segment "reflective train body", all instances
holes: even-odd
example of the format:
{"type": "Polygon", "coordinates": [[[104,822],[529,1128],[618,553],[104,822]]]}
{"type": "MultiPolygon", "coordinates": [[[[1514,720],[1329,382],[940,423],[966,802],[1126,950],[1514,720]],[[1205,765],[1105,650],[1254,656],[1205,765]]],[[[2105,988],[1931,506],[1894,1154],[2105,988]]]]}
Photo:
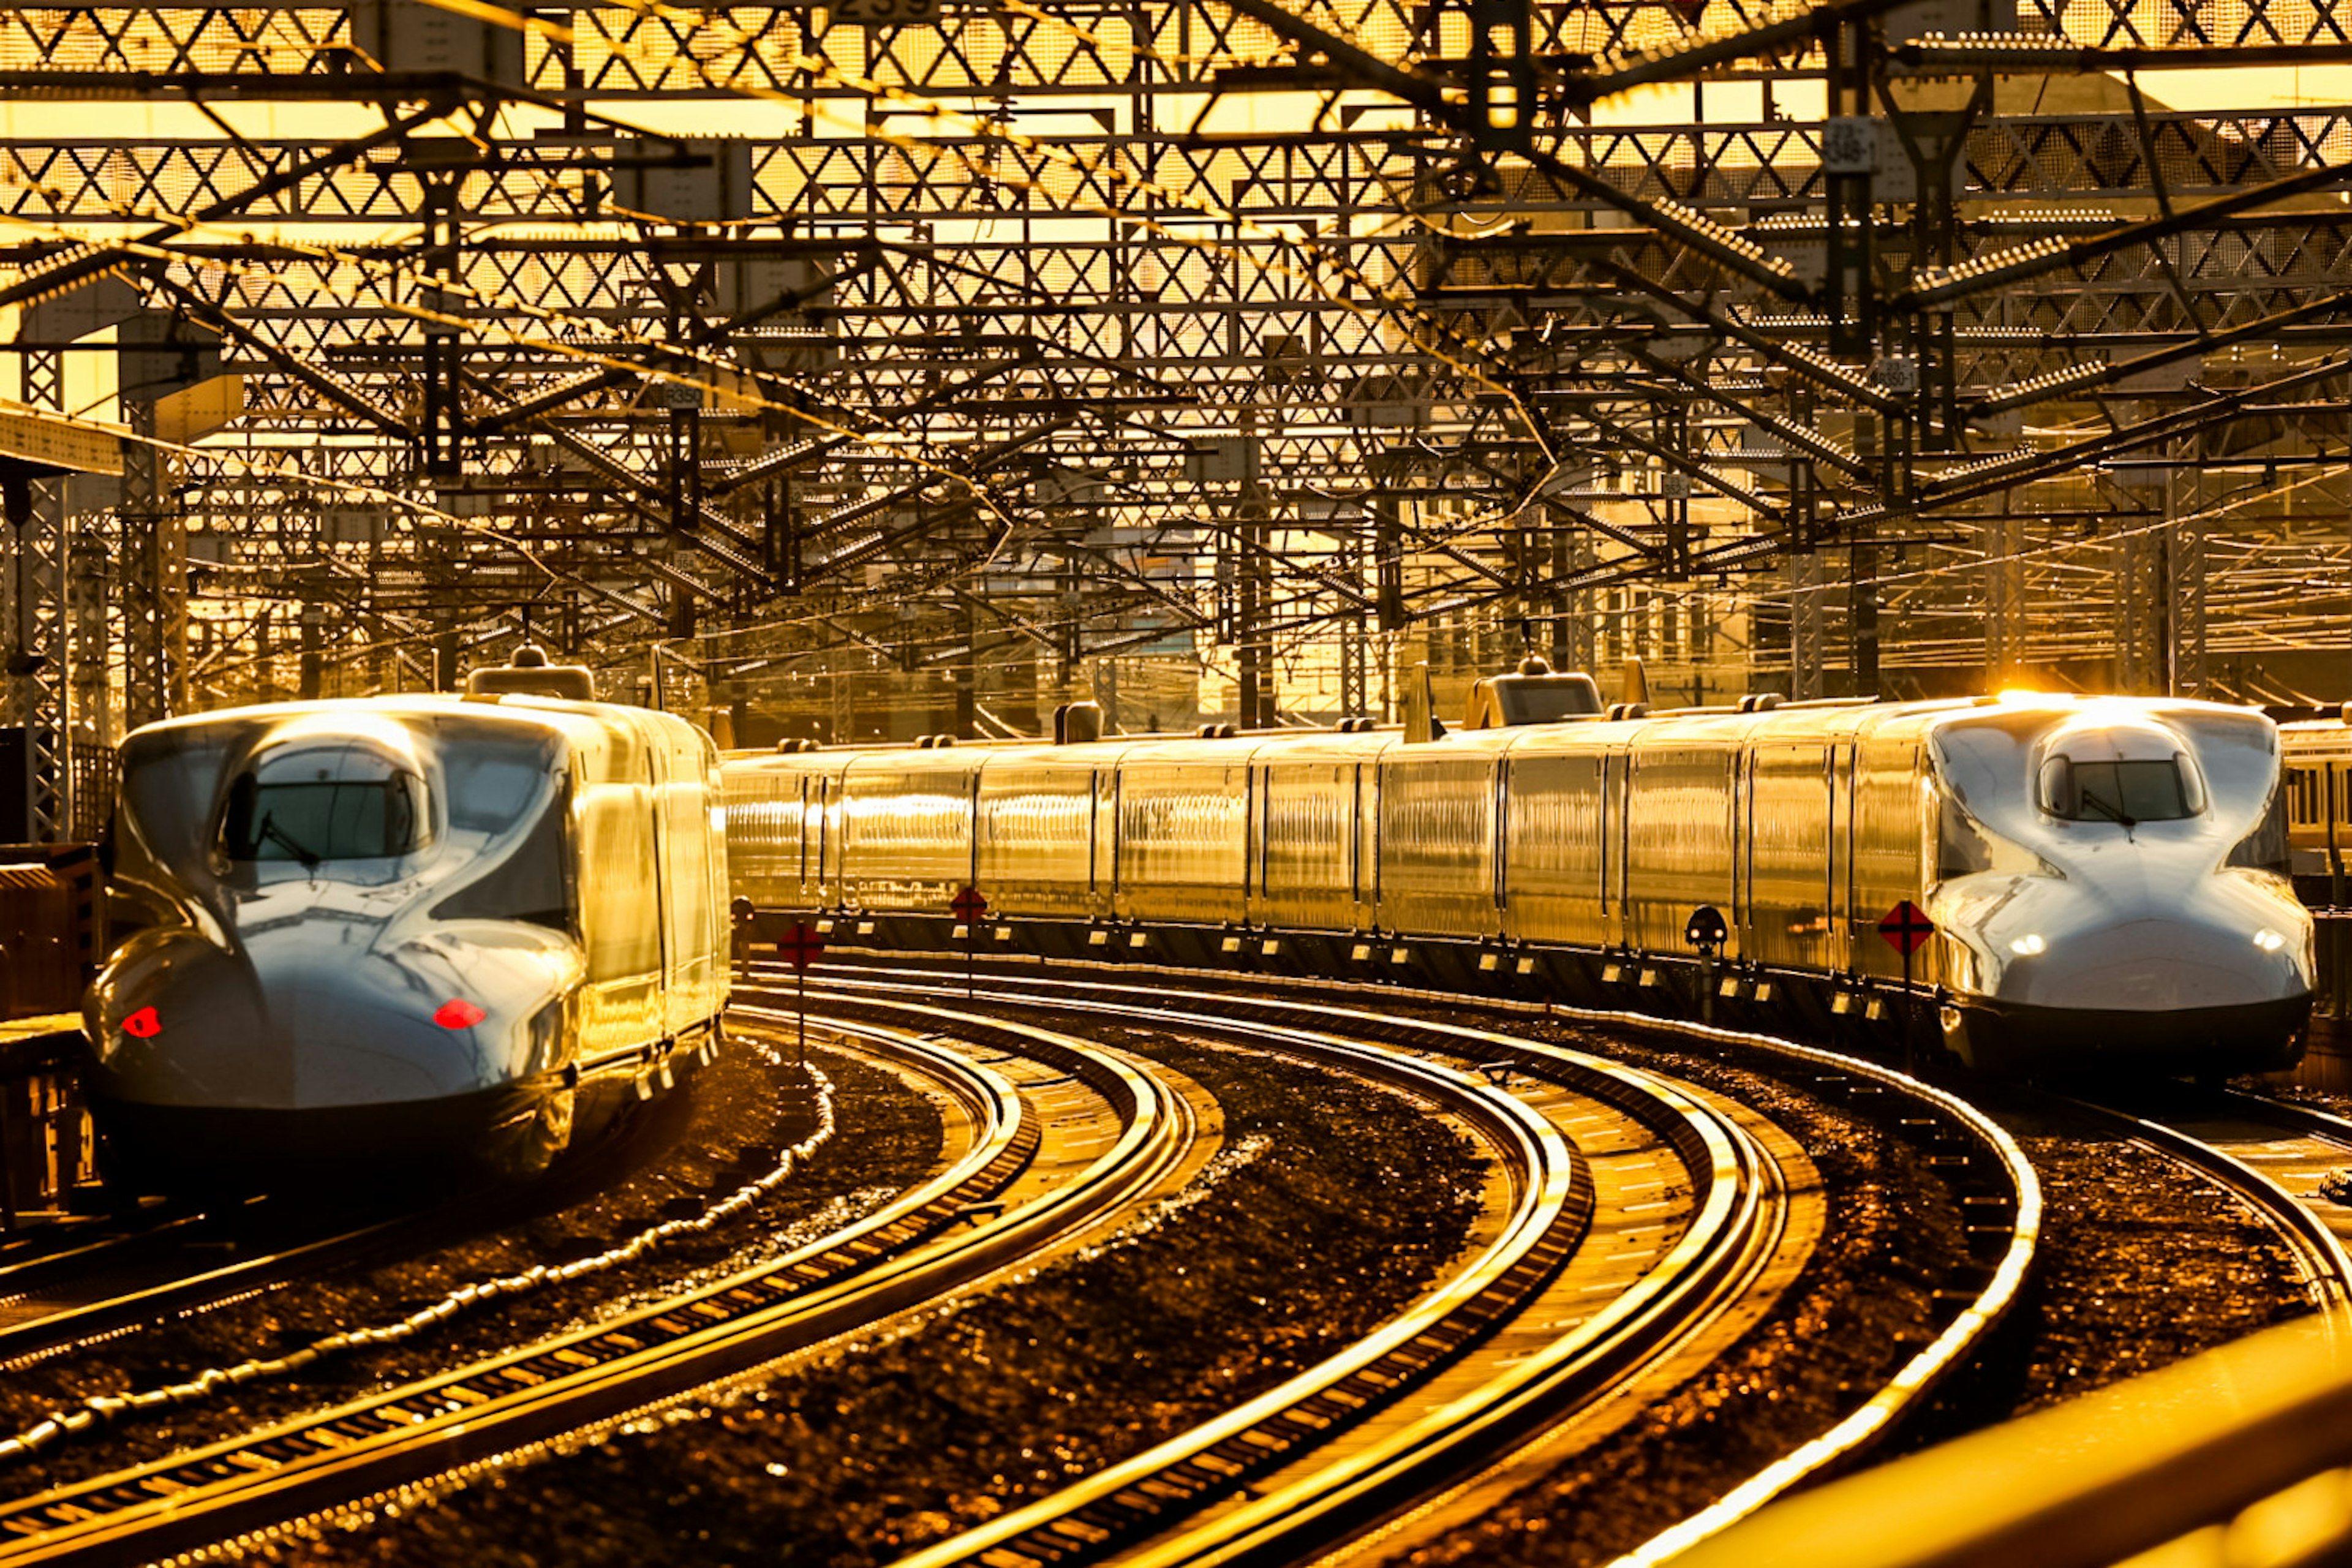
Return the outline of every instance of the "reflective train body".
{"type": "Polygon", "coordinates": [[[1814,705],[1549,722],[1464,732],[1413,745],[1393,731],[732,754],[724,770],[736,891],[757,909],[754,941],[788,918],[818,917],[836,942],[947,947],[954,937],[947,903],[968,882],[989,900],[984,942],[992,950],[1264,967],[1505,989],[1606,1006],[1696,1011],[1701,988],[1720,1020],[1888,1028],[1906,1005],[1965,1060],[2006,1068],[2110,1056],[2179,1071],[2254,1070],[2295,1060],[2312,1000],[2311,922],[2286,881],[2277,731],[2252,710],[2197,702],[2015,697],[1937,703],[1814,705]],[[1937,926],[1909,966],[1877,930],[1884,914],[1908,899],[1937,926]],[[1727,934],[1715,965],[1701,965],[1685,930],[1702,906],[1720,911],[1727,934]]]}
{"type": "Polygon", "coordinates": [[[2342,905],[2352,893],[2352,703],[2347,703],[2336,718],[2286,723],[2280,727],[2284,753],[2286,808],[2294,876],[2308,902],[2342,905]]]}
{"type": "Polygon", "coordinates": [[[709,1055],[728,989],[724,928],[725,849],[716,803],[716,753],[698,729],[643,710],[544,699],[416,696],[266,705],[174,720],[137,731],[123,744],[111,892],[120,942],[85,999],[89,1089],[110,1173],[136,1181],[332,1165],[350,1171],[426,1162],[528,1173],[625,1104],[672,1086],[674,1052],[709,1055]]]}

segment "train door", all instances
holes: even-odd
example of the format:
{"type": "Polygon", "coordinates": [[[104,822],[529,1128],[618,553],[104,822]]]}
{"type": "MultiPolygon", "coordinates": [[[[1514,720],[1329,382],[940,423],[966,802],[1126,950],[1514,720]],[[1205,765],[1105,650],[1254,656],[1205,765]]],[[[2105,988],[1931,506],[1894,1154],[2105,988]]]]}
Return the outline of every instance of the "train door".
{"type": "Polygon", "coordinates": [[[1364,884],[1364,832],[1368,832],[1364,810],[1369,803],[1364,797],[1364,775],[1370,767],[1359,761],[1348,770],[1348,809],[1353,812],[1349,819],[1354,826],[1348,834],[1348,923],[1361,930],[1364,925],[1364,898],[1370,890],[1364,884]]]}
{"type": "Polygon", "coordinates": [[[807,773],[802,773],[797,780],[799,801],[796,818],[796,835],[798,842],[798,908],[812,907],[811,890],[810,815],[812,794],[812,779],[807,773]]]}
{"type": "Polygon", "coordinates": [[[978,889],[980,885],[981,807],[980,804],[981,769],[976,765],[967,775],[968,862],[963,886],[978,889]]]}
{"type": "Polygon", "coordinates": [[[665,1020],[680,945],[674,926],[677,905],[672,883],[677,851],[666,830],[667,795],[675,771],[667,738],[656,730],[641,748],[645,762],[642,781],[645,786],[642,807],[647,814],[650,840],[649,867],[654,922],[659,950],[656,973],[656,1004],[665,1020]]]}
{"type": "Polygon", "coordinates": [[[1754,745],[1743,742],[1733,752],[1731,816],[1733,903],[1727,914],[1731,938],[1731,956],[1748,957],[1754,952],[1755,899],[1754,885],[1754,745]]]}
{"type": "Polygon", "coordinates": [[[1089,814],[1087,827],[1088,879],[1086,910],[1090,918],[1107,912],[1110,883],[1110,857],[1104,840],[1107,826],[1110,820],[1111,787],[1116,775],[1112,771],[1097,768],[1090,771],[1087,796],[1089,814]]]}
{"type": "Polygon", "coordinates": [[[1627,748],[1612,748],[1604,758],[1601,800],[1601,939],[1604,945],[1616,946],[1624,943],[1628,928],[1627,891],[1630,885],[1628,863],[1630,847],[1629,796],[1633,758],[1627,748]]]}
{"type": "Polygon", "coordinates": [[[1513,760],[1507,754],[1496,758],[1492,826],[1493,859],[1491,876],[1493,901],[1497,912],[1497,934],[1510,935],[1505,927],[1503,912],[1507,910],[1507,877],[1509,834],[1509,784],[1513,760]]]}
{"type": "Polygon", "coordinates": [[[1243,770],[1243,816],[1242,918],[1245,924],[1249,921],[1254,900],[1263,893],[1262,844],[1263,767],[1245,766],[1243,770]]]}
{"type": "Polygon", "coordinates": [[[833,775],[822,774],[818,776],[816,792],[817,843],[815,895],[813,908],[828,909],[831,900],[828,896],[829,879],[838,867],[839,850],[835,839],[833,800],[835,782],[833,775]]]}
{"type": "Polygon", "coordinates": [[[1825,759],[1830,785],[1829,839],[1824,858],[1826,883],[1824,906],[1828,914],[1828,950],[1824,960],[1832,970],[1850,969],[1853,961],[1853,868],[1854,743],[1846,740],[1832,743],[1825,759]]]}

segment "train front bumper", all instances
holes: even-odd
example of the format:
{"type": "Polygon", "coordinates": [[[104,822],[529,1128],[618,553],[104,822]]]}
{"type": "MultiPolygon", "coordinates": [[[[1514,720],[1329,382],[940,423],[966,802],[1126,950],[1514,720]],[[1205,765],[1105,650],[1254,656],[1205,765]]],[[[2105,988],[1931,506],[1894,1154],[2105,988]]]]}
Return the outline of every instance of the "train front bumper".
{"type": "Polygon", "coordinates": [[[1951,900],[1947,931],[1963,949],[1941,1016],[1947,1046],[1973,1066],[2018,1073],[2108,1063],[2159,1074],[2263,1072],[2291,1066],[2300,1058],[2315,988],[2310,917],[2279,879],[2231,871],[2175,878],[2121,874],[2132,867],[2117,864],[2099,877],[1986,879],[1976,900],[1951,900]]]}
{"type": "Polygon", "coordinates": [[[2132,1073],[2156,1076],[2275,1071],[2292,1068],[2302,1057],[2314,997],[2305,994],[2219,1006],[2149,1011],[2038,1006],[1978,999],[1946,1005],[1941,1013],[1947,1047],[1979,1069],[2018,1075],[2109,1067],[2132,1073]]]}
{"type": "Polygon", "coordinates": [[[181,1191],[215,1187],[290,1189],[312,1193],[391,1186],[406,1188],[474,1180],[499,1170],[505,1151],[524,1134],[550,1094],[561,1091],[561,1079],[544,1080],[426,1100],[295,1110],[143,1103],[93,1092],[89,1109],[105,1144],[102,1162],[107,1178],[136,1190],[181,1191]]]}

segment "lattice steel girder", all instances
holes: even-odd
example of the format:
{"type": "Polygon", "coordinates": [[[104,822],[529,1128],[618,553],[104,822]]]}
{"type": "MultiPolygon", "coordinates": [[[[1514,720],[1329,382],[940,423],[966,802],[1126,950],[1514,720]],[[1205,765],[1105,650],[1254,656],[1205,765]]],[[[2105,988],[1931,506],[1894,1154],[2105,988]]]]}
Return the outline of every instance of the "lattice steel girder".
{"type": "MultiPolygon", "coordinates": [[[[755,143],[751,155],[760,216],[928,216],[960,212],[976,195],[995,218],[1064,216],[1081,201],[1124,203],[1122,178],[1147,177],[1173,194],[1269,220],[1392,210],[1397,180],[1410,189],[1433,177],[1451,151],[1424,132],[1330,132],[1201,137],[1180,132],[1055,137],[1050,150],[976,136],[927,137],[919,143],[862,136],[755,143]],[[1063,158],[1105,174],[1092,184],[1066,174],[1063,158]]],[[[261,139],[213,143],[109,139],[57,142],[0,138],[0,213],[96,225],[140,222],[138,216],[236,202],[242,220],[378,225],[415,215],[419,202],[419,168],[394,159],[337,159],[335,143],[261,139]]],[[[2352,109],[2309,107],[2273,111],[2151,112],[2147,145],[2104,115],[2006,115],[1969,131],[1955,190],[1962,202],[2004,197],[2146,198],[2153,163],[2176,198],[2225,194],[2309,165],[2352,162],[2352,109]]],[[[1822,200],[1820,125],[1778,121],[1747,124],[1546,127],[1549,152],[1633,195],[1749,213],[1801,215],[1822,200]]],[[[457,211],[462,220],[594,220],[588,182],[635,151],[625,138],[591,143],[488,139],[494,163],[465,175],[457,211]]],[[[1451,204],[1531,214],[1599,211],[1608,204],[1561,186],[1540,169],[1507,159],[1498,196],[1451,204]]]]}
{"type": "MultiPolygon", "coordinates": [[[[1263,25],[1207,4],[1147,6],[1066,5],[1047,16],[980,12],[905,26],[838,25],[813,37],[807,11],[732,8],[681,28],[667,17],[623,8],[571,10],[573,45],[561,51],[537,37],[526,41],[525,82],[542,95],[603,98],[749,91],[791,95],[838,89],[802,67],[813,55],[861,79],[887,81],[918,94],[977,96],[1009,89],[1039,93],[1198,91],[1234,64],[1274,60],[1279,50],[1263,25]]],[[[0,33],[0,69],[29,69],[68,58],[89,72],[142,72],[149,81],[184,72],[232,73],[244,79],[349,78],[353,50],[347,13],[338,9],[257,6],[210,10],[60,8],[7,13],[0,33]]],[[[1682,80],[1760,55],[1802,68],[1801,37],[1780,38],[1760,30],[1778,21],[1765,6],[1717,0],[1704,7],[1707,31],[1732,42],[1692,47],[1689,24],[1702,17],[1689,5],[1538,6],[1532,53],[1570,69],[1598,58],[1649,48],[1652,58],[1590,79],[1599,88],[1629,86],[1643,76],[1682,80]]],[[[2091,12],[2053,0],[2025,0],[2017,7],[2020,31],[2091,46],[2328,45],[2345,37],[2330,5],[2296,7],[2293,16],[2256,7],[2226,29],[2188,0],[2091,12]]],[[[1388,58],[1444,64],[1467,51],[1467,30],[1459,16],[1391,0],[1353,0],[1318,17],[1349,41],[1388,58]]]]}

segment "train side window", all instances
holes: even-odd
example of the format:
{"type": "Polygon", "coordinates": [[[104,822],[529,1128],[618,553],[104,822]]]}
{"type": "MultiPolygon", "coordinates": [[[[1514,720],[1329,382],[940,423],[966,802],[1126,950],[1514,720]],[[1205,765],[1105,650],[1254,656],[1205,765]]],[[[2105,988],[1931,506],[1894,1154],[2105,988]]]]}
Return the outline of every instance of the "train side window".
{"type": "Polygon", "coordinates": [[[443,755],[445,805],[449,826],[459,831],[499,834],[520,825],[541,795],[554,759],[543,747],[470,742],[466,745],[446,747],[443,755]]]}
{"type": "Polygon", "coordinates": [[[568,847],[569,787],[555,790],[525,838],[486,876],[446,899],[432,910],[432,918],[503,920],[537,924],[568,933],[572,932],[574,899],[568,847]]]}
{"type": "Polygon", "coordinates": [[[2291,874],[2289,845],[2284,803],[2284,789],[2274,789],[2255,828],[2233,847],[2225,864],[2272,872],[2284,877],[2291,874]]]}

